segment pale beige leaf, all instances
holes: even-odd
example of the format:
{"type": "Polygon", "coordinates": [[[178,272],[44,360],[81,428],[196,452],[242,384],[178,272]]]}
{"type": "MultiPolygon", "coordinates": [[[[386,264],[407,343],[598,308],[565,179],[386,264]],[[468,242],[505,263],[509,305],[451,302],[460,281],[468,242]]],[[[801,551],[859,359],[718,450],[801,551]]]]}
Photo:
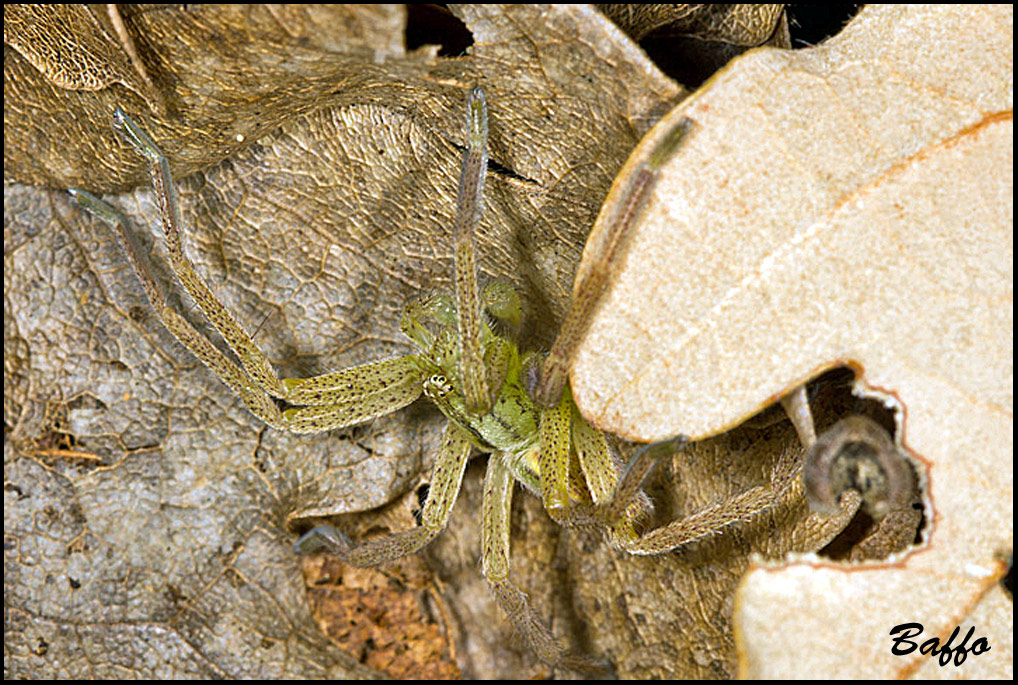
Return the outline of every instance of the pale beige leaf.
{"type": "MultiPolygon", "coordinates": [[[[751,573],[740,595],[744,673],[772,677],[810,673],[884,677],[915,672],[929,675],[925,661],[890,656],[889,629],[902,622],[921,621],[929,635],[947,636],[955,625],[984,616],[975,633],[991,635],[992,652],[968,660],[960,672],[1011,674],[1010,600],[994,586],[1013,544],[1013,259],[1012,8],[933,7],[868,7],[835,40],[799,53],[759,50],[737,61],[668,117],[691,116],[700,127],[665,169],[660,184],[616,269],[616,280],[577,356],[571,376],[577,403],[599,427],[644,441],[682,433],[696,438],[723,432],[831,365],[850,364],[860,373],[857,392],[884,398],[899,409],[899,441],[927,469],[928,535],[924,547],[890,567],[838,567],[817,561],[751,573]]],[[[667,120],[640,146],[645,152],[667,131],[667,120]]],[[[642,158],[638,150],[622,177],[642,158]]]]}
{"type": "MultiPolygon", "coordinates": [[[[682,114],[697,120],[698,129],[665,169],[660,184],[615,271],[615,282],[575,360],[572,379],[579,405],[601,428],[640,440],[662,439],[680,432],[695,438],[716,433],[752,414],[797,383],[842,360],[862,361],[855,325],[825,325],[834,316],[849,317],[835,303],[845,299],[855,313],[872,301],[891,322],[898,319],[887,307],[897,299],[878,277],[901,260],[850,271],[851,262],[874,261],[852,255],[894,240],[874,224],[849,254],[827,246],[832,232],[825,227],[833,212],[911,159],[1011,106],[1011,34],[1004,30],[996,47],[981,29],[995,17],[978,17],[969,9],[931,9],[928,19],[904,8],[875,8],[861,14],[838,38],[816,49],[793,52],[763,49],[737,61],[705,89],[686,101],[650,134],[621,176],[625,175],[682,114]],[[829,284],[808,269],[834,268],[840,280],[829,284]],[[831,267],[811,267],[823,258],[835,261],[831,267]],[[908,56],[926,54],[925,67],[908,56]],[[798,326],[800,318],[819,326],[798,326]],[[764,343],[757,331],[773,336],[764,343]],[[976,49],[972,35],[984,38],[976,49]]],[[[977,238],[955,232],[961,259],[984,255],[977,238]]],[[[905,270],[882,279],[911,295],[916,281],[905,270]]],[[[993,250],[989,276],[1003,276],[1009,268],[1008,254],[993,250]]],[[[927,243],[909,249],[921,255],[924,246],[941,262],[935,238],[920,231],[927,243]]],[[[933,268],[921,260],[914,269],[933,268]]],[[[996,18],[1005,27],[1010,16],[996,18]]],[[[912,326],[913,316],[899,323],[912,326]]]]}
{"type": "MultiPolygon", "coordinates": [[[[926,331],[898,323],[899,334],[912,348],[865,364],[865,379],[893,392],[905,409],[904,445],[929,468],[928,486],[933,518],[929,539],[922,549],[888,567],[833,567],[816,559],[781,569],[751,570],[740,589],[737,625],[742,634],[743,670],[752,677],[782,677],[805,667],[835,676],[883,678],[914,673],[928,667],[932,658],[915,653],[907,657],[890,654],[890,629],[902,623],[919,622],[926,628],[921,641],[938,636],[943,642],[956,626],[974,626],[976,637],[990,635],[991,652],[969,659],[955,673],[969,677],[1010,674],[1013,648],[1011,602],[998,588],[1013,544],[1013,462],[1011,385],[1010,250],[1012,176],[1009,171],[1013,138],[1009,117],[963,133],[847,203],[829,225],[839,236],[863,214],[866,224],[879,224],[885,235],[896,237],[892,249],[918,242],[910,226],[919,225],[928,241],[950,241],[943,219],[955,219],[946,226],[984,247],[960,245],[955,250],[969,259],[959,259],[945,253],[935,265],[931,256],[922,266],[913,254],[911,269],[925,268],[920,278],[908,281],[919,300],[911,300],[913,311],[899,311],[897,319],[916,318],[926,331]],[[951,291],[961,293],[956,310],[944,314],[934,304],[951,291]],[[883,209],[907,197],[913,201],[889,216],[883,209]],[[926,300],[935,316],[919,317],[917,304],[926,300]],[[776,621],[784,626],[778,645],[768,627],[776,621]],[[957,343],[968,338],[976,350],[957,343]],[[846,650],[857,658],[845,660],[846,650]]],[[[886,332],[875,338],[894,341],[886,332]]]]}

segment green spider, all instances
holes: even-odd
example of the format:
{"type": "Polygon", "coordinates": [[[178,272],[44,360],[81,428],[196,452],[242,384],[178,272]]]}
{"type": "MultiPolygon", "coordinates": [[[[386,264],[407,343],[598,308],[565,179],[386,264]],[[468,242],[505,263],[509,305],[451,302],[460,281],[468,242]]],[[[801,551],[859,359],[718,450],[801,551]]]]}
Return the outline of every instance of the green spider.
{"type": "MultiPolygon", "coordinates": [[[[455,295],[437,295],[406,306],[401,329],[420,352],[378,361],[307,379],[281,379],[261,351],[195,271],[184,252],[177,195],[167,160],[146,133],[119,109],[114,116],[115,127],[150,163],[171,266],[176,276],[239,359],[239,366],[169,306],[118,211],[84,191],[70,191],[79,204],[116,229],[157,315],[167,328],[242,399],[248,410],[271,427],[298,433],[318,433],[357,424],[397,411],[424,395],[449,418],[418,527],[377,539],[353,542],[333,526],[318,526],[295,543],[299,554],[325,549],[355,566],[375,566],[421,550],[447,526],[470,454],[475,450],[490,454],[484,483],[481,568],[500,606],[541,659],[554,666],[589,668],[593,662],[563,648],[510,580],[510,506],[516,480],[541,499],[552,519],[566,526],[591,525],[601,528],[612,546],[633,554],[660,554],[716,531],[771,507],[799,473],[795,460],[783,459],[771,482],[660,528],[640,533],[650,506],[640,484],[658,457],[673,452],[678,440],[642,448],[624,469],[608,438],[579,415],[564,377],[567,363],[604,284],[607,268],[592,269],[550,355],[520,350],[514,339],[522,317],[521,301],[513,288],[496,282],[479,291],[475,262],[474,231],[480,220],[487,159],[487,112],[483,92],[475,87],[467,102],[468,145],[460,177],[455,235],[455,295]]],[[[611,224],[612,238],[599,257],[602,267],[609,263],[619,237],[638,214],[660,168],[690,128],[688,122],[671,133],[636,174],[611,224]]]]}

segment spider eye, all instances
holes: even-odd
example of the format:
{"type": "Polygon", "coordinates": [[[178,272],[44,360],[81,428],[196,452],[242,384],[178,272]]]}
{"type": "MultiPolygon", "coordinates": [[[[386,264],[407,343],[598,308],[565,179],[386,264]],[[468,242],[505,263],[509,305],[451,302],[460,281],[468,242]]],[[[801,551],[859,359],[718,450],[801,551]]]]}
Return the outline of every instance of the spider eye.
{"type": "Polygon", "coordinates": [[[426,395],[433,398],[442,398],[451,391],[452,385],[445,376],[438,374],[433,374],[426,379],[424,390],[426,395]]]}

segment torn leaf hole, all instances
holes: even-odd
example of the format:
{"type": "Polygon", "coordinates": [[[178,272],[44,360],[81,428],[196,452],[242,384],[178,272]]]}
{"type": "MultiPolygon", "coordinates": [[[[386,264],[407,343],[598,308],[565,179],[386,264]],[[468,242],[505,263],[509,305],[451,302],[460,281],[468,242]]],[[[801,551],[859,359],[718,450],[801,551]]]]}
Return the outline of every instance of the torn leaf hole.
{"type": "Polygon", "coordinates": [[[446,7],[430,4],[408,4],[405,37],[406,50],[412,51],[426,45],[439,45],[438,57],[455,57],[464,56],[469,48],[474,44],[474,38],[464,22],[455,16],[446,7]]]}
{"type": "Polygon", "coordinates": [[[819,554],[837,560],[881,559],[922,541],[926,524],[919,478],[912,460],[898,448],[896,408],[874,398],[859,397],[853,391],[857,373],[847,366],[826,372],[809,385],[810,402],[814,406],[818,439],[804,455],[803,477],[807,498],[813,511],[831,514],[841,511],[842,495],[851,490],[858,492],[864,502],[847,526],[819,554]]]}

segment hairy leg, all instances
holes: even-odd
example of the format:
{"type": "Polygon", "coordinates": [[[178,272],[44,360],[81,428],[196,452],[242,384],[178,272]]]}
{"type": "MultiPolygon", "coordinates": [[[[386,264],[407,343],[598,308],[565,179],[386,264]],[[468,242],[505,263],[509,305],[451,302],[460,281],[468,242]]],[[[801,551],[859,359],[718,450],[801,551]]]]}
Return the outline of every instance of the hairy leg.
{"type": "Polygon", "coordinates": [[[541,410],[539,430],[539,447],[538,462],[541,487],[541,496],[545,509],[556,522],[566,525],[569,521],[569,492],[568,471],[571,446],[570,428],[572,420],[573,403],[568,392],[562,392],[557,406],[541,410]]]}
{"type": "Polygon", "coordinates": [[[83,191],[71,190],[72,196],[79,205],[114,228],[133,268],[156,314],[171,333],[240,396],[249,410],[269,426],[298,433],[314,433],[354,424],[398,410],[420,397],[419,370],[414,356],[385,360],[309,379],[280,379],[268,359],[196,272],[183,250],[182,225],[175,186],[166,159],[146,133],[118,109],[115,121],[125,136],[151,164],[153,182],[163,220],[164,234],[172,269],[179,280],[240,360],[240,366],[225,355],[183,317],[171,308],[163,291],[151,273],[147,259],[127,225],[126,219],[112,206],[83,191]],[[282,411],[271,398],[278,398],[300,407],[282,411]]]}
{"type": "Polygon", "coordinates": [[[480,299],[477,282],[474,232],[482,216],[483,202],[482,194],[487,166],[487,146],[488,125],[485,98],[480,88],[473,88],[467,105],[468,147],[463,162],[457,201],[457,214],[454,233],[455,265],[455,290],[458,313],[462,374],[467,411],[473,415],[485,414],[491,409],[492,400],[484,369],[480,299]]]}
{"type": "Polygon", "coordinates": [[[574,289],[574,296],[569,312],[543,365],[540,384],[534,397],[544,408],[554,405],[566,383],[569,365],[577,347],[586,332],[590,319],[608,284],[610,270],[620,244],[631,226],[639,216],[656,183],[659,171],[695,126],[692,120],[684,117],[658,145],[647,162],[642,163],[629,178],[621,200],[607,219],[607,231],[591,231],[599,240],[586,248],[590,254],[589,267],[584,271],[574,289]]]}
{"type": "Polygon", "coordinates": [[[482,509],[482,573],[490,585],[497,601],[515,629],[527,642],[541,660],[553,666],[560,666],[581,671],[595,671],[604,669],[604,665],[587,657],[570,652],[563,647],[530,605],[525,595],[509,580],[510,560],[510,511],[515,480],[500,454],[490,455],[484,482],[484,495],[482,509]]]}
{"type": "Polygon", "coordinates": [[[766,484],[754,487],[728,499],[638,536],[632,535],[632,526],[626,524],[640,515],[643,495],[641,487],[643,480],[657,461],[671,456],[685,441],[681,437],[671,440],[643,446],[623,470],[611,498],[604,504],[597,507],[595,515],[599,523],[608,528],[612,545],[631,554],[650,555],[663,553],[720,532],[730,525],[747,520],[777,504],[786,490],[795,483],[801,468],[798,450],[789,450],[782,456],[766,484]]]}
{"type": "Polygon", "coordinates": [[[465,433],[451,421],[447,426],[442,445],[433,468],[429,492],[423,508],[421,526],[375,539],[354,543],[343,533],[331,525],[318,526],[301,537],[295,544],[297,554],[308,554],[323,550],[339,557],[346,563],[361,567],[372,567],[415,553],[432,541],[447,525],[454,504],[459,493],[467,460],[471,450],[471,444],[465,433]]]}

